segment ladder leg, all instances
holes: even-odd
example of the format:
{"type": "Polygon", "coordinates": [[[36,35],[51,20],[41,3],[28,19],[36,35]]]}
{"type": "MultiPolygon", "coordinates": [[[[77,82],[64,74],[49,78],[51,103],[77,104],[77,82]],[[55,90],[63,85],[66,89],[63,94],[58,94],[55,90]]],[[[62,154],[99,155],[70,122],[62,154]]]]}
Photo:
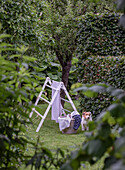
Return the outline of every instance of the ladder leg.
{"type": "Polygon", "coordinates": [[[72,106],[75,112],[76,110],[77,112],[77,110],[70,96],[69,95],[69,94],[66,89],[64,85],[63,84],[63,89],[65,92],[72,106]]]}
{"type": "Polygon", "coordinates": [[[33,112],[32,110],[29,116],[31,119],[33,112]]]}
{"type": "Polygon", "coordinates": [[[47,108],[47,109],[40,123],[39,124],[39,125],[36,131],[37,133],[39,131],[44,121],[44,120],[46,117],[50,109],[50,108],[52,105],[57,95],[60,88],[60,86],[59,86],[55,93],[54,94],[54,95],[48,107],[47,108]]]}
{"type": "MultiPolygon", "coordinates": [[[[36,106],[37,105],[42,94],[44,90],[46,85],[48,82],[48,80],[50,84],[50,79],[47,77],[42,88],[42,90],[39,94],[36,100],[35,105],[36,106]]],[[[32,110],[29,116],[31,118],[33,114],[35,108],[32,108],[32,110]]]]}
{"type": "Polygon", "coordinates": [[[41,121],[40,122],[38,127],[36,131],[37,133],[39,131],[47,115],[50,109],[51,105],[50,103],[49,106],[48,106],[44,115],[41,121]]]}

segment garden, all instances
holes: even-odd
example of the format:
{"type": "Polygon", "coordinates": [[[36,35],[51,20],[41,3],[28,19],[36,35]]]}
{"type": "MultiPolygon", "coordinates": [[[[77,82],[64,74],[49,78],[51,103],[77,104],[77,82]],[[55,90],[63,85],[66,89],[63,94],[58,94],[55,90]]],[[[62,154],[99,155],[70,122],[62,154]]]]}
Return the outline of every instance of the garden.
{"type": "MultiPolygon", "coordinates": [[[[0,152],[0,169],[17,169],[21,170],[26,169],[38,169],[85,170],[120,170],[125,169],[125,73],[125,0],[114,1],[86,0],[84,2],[80,0],[51,0],[27,0],[17,1],[8,0],[0,2],[1,7],[0,12],[0,152]],[[70,102],[61,102],[62,106],[73,113],[72,100],[81,118],[83,113],[91,112],[93,120],[87,123],[88,130],[83,131],[80,124],[76,134],[68,134],[62,133],[59,128],[59,123],[51,119],[51,107],[41,127],[37,133],[36,130],[41,120],[40,116],[34,112],[32,117],[29,116],[33,108],[44,114],[48,105],[43,101],[35,105],[35,103],[43,87],[45,81],[47,77],[56,82],[63,82],[71,99],[70,102]]],[[[52,97],[52,93],[49,88],[43,95],[46,101],[51,101],[52,97]]],[[[60,97],[67,100],[65,91],[61,91],[60,97]]]]}

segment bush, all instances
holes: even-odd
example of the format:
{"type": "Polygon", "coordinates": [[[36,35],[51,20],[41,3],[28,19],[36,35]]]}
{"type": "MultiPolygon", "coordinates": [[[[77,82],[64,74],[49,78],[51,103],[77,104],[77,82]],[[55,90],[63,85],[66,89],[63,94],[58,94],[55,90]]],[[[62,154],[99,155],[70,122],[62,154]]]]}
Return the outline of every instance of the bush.
{"type": "Polygon", "coordinates": [[[25,56],[24,52],[25,54],[26,49],[23,47],[15,49],[14,49],[12,45],[4,42],[3,38],[11,37],[9,35],[1,34],[0,37],[0,151],[1,149],[0,156],[0,167],[3,168],[8,169],[6,168],[13,169],[19,167],[22,162],[23,162],[25,157],[24,155],[26,144],[29,143],[29,142],[24,135],[26,130],[25,126],[28,125],[29,121],[28,121],[31,104],[31,100],[34,95],[35,95],[36,91],[36,89],[35,89],[39,82],[39,80],[35,78],[34,77],[32,73],[35,69],[31,68],[31,63],[35,62],[36,59],[32,57],[25,56]],[[14,53],[10,56],[8,55],[8,51],[10,51],[14,53]]]}
{"type": "MultiPolygon", "coordinates": [[[[26,167],[30,165],[36,169],[40,168],[47,169],[51,167],[57,169],[66,161],[66,156],[62,150],[58,149],[54,155],[51,151],[44,147],[43,147],[38,138],[37,143],[31,142],[25,134],[26,128],[29,124],[29,114],[31,111],[31,107],[33,107],[32,102],[33,98],[37,97],[42,88],[40,84],[45,79],[43,78],[47,73],[45,62],[43,62],[43,67],[38,67],[39,63],[38,64],[36,58],[27,56],[26,57],[25,53],[27,49],[23,47],[14,49],[12,45],[4,42],[4,38],[11,37],[6,34],[1,34],[0,37],[0,97],[0,155],[0,168],[5,169],[16,169],[23,164],[26,164],[26,167]],[[31,144],[34,149],[34,155],[29,155],[25,153],[27,144],[31,144]],[[11,51],[11,56],[9,55],[9,51],[11,51]]],[[[56,66],[51,63],[49,66],[56,69],[52,71],[57,71],[57,64],[56,66]]],[[[53,74],[49,70],[49,73],[53,74]]],[[[57,77],[54,78],[57,79],[57,77]]]]}
{"type": "Polygon", "coordinates": [[[125,40],[125,30],[124,30],[118,26],[118,21],[120,17],[120,15],[119,14],[111,13],[103,13],[97,14],[87,13],[87,14],[83,16],[79,22],[78,28],[79,30],[77,34],[77,42],[78,46],[77,50],[79,54],[79,58],[81,58],[81,60],[87,56],[95,55],[104,56],[118,56],[125,55],[125,46],[124,48],[125,40]]]}
{"type": "MultiPolygon", "coordinates": [[[[91,56],[93,57],[88,57],[88,59],[84,60],[81,61],[82,64],[78,66],[79,78],[80,82],[84,84],[95,84],[100,82],[104,82],[109,84],[117,88],[125,89],[125,76],[124,78],[125,70],[125,58],[124,56],[120,57],[113,57],[109,56],[107,57],[95,56],[91,56]]],[[[92,112],[93,113],[93,117],[95,117],[103,110],[111,104],[111,101],[115,100],[112,98],[114,97],[110,97],[106,94],[104,95],[100,94],[96,97],[95,98],[91,98],[85,97],[82,93],[81,95],[82,98],[80,102],[81,104],[81,106],[80,111],[84,110],[88,110],[92,112]]]]}
{"type": "Polygon", "coordinates": [[[111,86],[110,86],[103,84],[99,84],[89,87],[84,86],[78,89],[76,89],[76,91],[83,90],[84,94],[88,95],[88,94],[94,97],[99,92],[103,93],[107,93],[116,98],[115,103],[109,106],[106,110],[106,111],[101,113],[98,117],[97,121],[93,122],[89,122],[89,131],[84,133],[85,134],[87,138],[86,140],[78,150],[72,152],[71,155],[70,159],[68,159],[66,163],[62,166],[61,170],[70,169],[79,169],[80,166],[87,161],[92,165],[96,163],[99,160],[105,155],[105,157],[103,169],[107,170],[110,169],[114,169],[118,170],[121,169],[125,169],[125,154],[124,156],[125,150],[125,98],[125,91],[124,91],[120,89],[116,89],[111,86]]]}

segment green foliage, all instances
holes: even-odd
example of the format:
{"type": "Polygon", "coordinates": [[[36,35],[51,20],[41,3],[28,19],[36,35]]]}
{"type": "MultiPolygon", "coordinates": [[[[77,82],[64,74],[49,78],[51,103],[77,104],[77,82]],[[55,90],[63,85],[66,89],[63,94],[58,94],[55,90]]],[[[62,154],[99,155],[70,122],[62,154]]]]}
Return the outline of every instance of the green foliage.
{"type": "Polygon", "coordinates": [[[26,161],[26,167],[31,166],[31,170],[34,166],[35,169],[59,169],[62,165],[63,164],[65,163],[68,155],[68,153],[65,154],[63,150],[59,149],[56,150],[54,154],[48,149],[44,147],[41,144],[40,146],[40,141],[38,137],[37,144],[35,146],[35,152],[33,156],[29,156],[28,161],[26,161]]]}
{"type": "MultiPolygon", "coordinates": [[[[96,93],[100,92],[104,93],[104,91],[108,93],[116,98],[115,103],[109,106],[106,111],[101,113],[102,114],[98,116],[98,118],[96,122],[91,122],[91,124],[89,124],[90,128],[90,131],[85,133],[87,140],[83,143],[81,148],[76,151],[71,152],[71,159],[67,161],[67,164],[64,164],[61,169],[65,169],[69,167],[71,169],[77,169],[82,165],[80,164],[86,162],[84,161],[89,161],[90,165],[95,163],[105,155],[106,156],[103,169],[114,169],[124,169],[125,167],[125,159],[124,155],[125,149],[124,145],[125,143],[125,91],[121,90],[122,89],[117,89],[107,85],[102,84],[98,84],[90,87],[86,87],[86,90],[92,91],[92,95],[93,97],[95,92],[96,93]],[[75,165],[73,164],[75,161],[75,165]]],[[[85,92],[85,87],[83,87],[83,88],[85,92]]],[[[78,90],[80,89],[75,89],[78,90]]]]}
{"type": "MultiPolygon", "coordinates": [[[[125,76],[124,78],[125,70],[125,58],[124,56],[120,57],[111,57],[91,56],[93,57],[89,57],[85,60],[80,60],[82,64],[78,67],[79,78],[77,79],[81,80],[80,82],[84,84],[95,84],[100,82],[104,82],[109,84],[113,86],[113,87],[120,88],[124,90],[125,88],[125,76]]],[[[92,96],[86,96],[82,93],[80,91],[81,101],[80,107],[81,105],[80,112],[82,112],[83,110],[87,111],[87,110],[92,112],[93,116],[94,117],[95,117],[103,110],[109,106],[114,99],[113,97],[109,97],[109,95],[105,94],[99,94],[97,97],[95,93],[95,95],[94,98],[88,98],[92,96]]]]}
{"type": "Polygon", "coordinates": [[[1,149],[0,156],[0,167],[3,168],[7,169],[7,168],[11,169],[18,168],[20,165],[24,160],[24,154],[25,148],[27,143],[30,143],[24,134],[26,130],[25,125],[28,125],[29,121],[28,122],[29,112],[32,110],[30,109],[31,103],[31,91],[33,96],[34,96],[36,92],[35,88],[38,86],[39,80],[35,78],[34,77],[32,73],[33,69],[30,65],[30,64],[36,60],[35,58],[26,56],[25,53],[26,49],[23,47],[15,49],[13,47],[11,44],[4,43],[4,42],[3,38],[8,37],[10,36],[3,34],[1,34],[0,37],[0,70],[1,68],[0,75],[0,151],[1,149]],[[8,51],[12,51],[13,54],[10,56],[8,55],[8,51]]]}
{"type": "MultiPolygon", "coordinates": [[[[27,49],[23,46],[20,48],[14,48],[13,45],[4,42],[4,38],[10,37],[10,35],[4,34],[0,34],[0,66],[1,70],[0,75],[0,151],[1,149],[0,156],[0,168],[7,169],[16,169],[23,165],[22,164],[26,163],[26,166],[31,165],[37,169],[41,167],[44,169],[51,167],[59,168],[66,160],[66,156],[61,149],[58,149],[53,156],[51,151],[46,148],[42,146],[38,140],[37,144],[29,140],[29,138],[25,135],[27,127],[31,123],[29,120],[29,114],[31,111],[32,104],[32,100],[38,96],[38,94],[41,90],[41,81],[43,81],[45,76],[51,73],[51,76],[53,76],[50,68],[54,68],[53,72],[60,68],[57,63],[52,63],[47,66],[45,61],[43,61],[43,64],[40,68],[38,62],[36,58],[25,55],[27,49]],[[33,156],[26,154],[26,150],[27,144],[31,144],[35,151],[33,156]],[[9,55],[8,51],[11,51],[11,55],[9,55]],[[48,73],[47,69],[48,67],[48,73]]],[[[59,77],[55,77],[56,80],[59,77]]]]}
{"type": "Polygon", "coordinates": [[[0,21],[2,25],[3,29],[4,32],[11,35],[11,39],[15,46],[17,47],[17,43],[18,45],[22,45],[29,46],[28,51],[32,52],[37,53],[36,56],[37,56],[43,52],[39,49],[41,49],[42,41],[44,38],[43,32],[40,29],[40,23],[43,4],[41,1],[37,0],[30,0],[32,1],[24,0],[20,1],[16,0],[8,0],[4,1],[1,1],[0,4],[1,8],[0,9],[0,21]]]}
{"type": "Polygon", "coordinates": [[[125,41],[124,37],[125,35],[125,31],[121,28],[118,25],[119,15],[114,13],[100,13],[96,14],[88,13],[82,17],[79,23],[79,30],[77,35],[78,47],[79,58],[84,58],[87,56],[93,55],[108,56],[112,56],[125,55],[125,46],[124,48],[125,41]]]}
{"type": "MultiPolygon", "coordinates": [[[[77,48],[79,60],[78,69],[77,73],[79,74],[78,80],[84,84],[93,84],[101,82],[105,82],[117,88],[125,89],[124,76],[125,72],[124,64],[125,66],[125,60],[124,56],[122,57],[120,56],[125,55],[125,46],[124,48],[125,41],[124,37],[125,33],[125,31],[118,26],[119,15],[112,13],[99,14],[99,13],[95,14],[89,13],[82,17],[79,24],[78,41],[78,46],[77,48]],[[113,56],[117,56],[118,57],[113,57],[113,56]]],[[[111,101],[113,101],[113,98],[106,95],[107,94],[103,95],[101,93],[100,96],[93,98],[84,97],[82,93],[81,95],[82,97],[81,101],[81,105],[80,112],[83,110],[90,110],[93,114],[94,118],[95,117],[103,110],[110,105],[111,101]]]]}
{"type": "Polygon", "coordinates": [[[77,13],[78,9],[74,7],[78,5],[75,2],[75,6],[73,6],[73,2],[69,0],[64,1],[60,0],[60,1],[53,0],[52,2],[48,2],[44,3],[43,18],[41,22],[42,26],[42,30],[46,33],[47,39],[47,40],[45,43],[45,48],[55,53],[57,57],[61,56],[59,62],[60,60],[61,65],[65,65],[63,64],[66,63],[67,60],[72,60],[68,58],[72,58],[73,53],[76,47],[76,43],[75,42],[77,30],[76,28],[77,22],[77,13]]]}
{"type": "MultiPolygon", "coordinates": [[[[45,34],[47,39],[44,43],[43,50],[45,50],[45,52],[49,52],[49,54],[55,54],[62,68],[62,82],[63,80],[65,86],[67,87],[70,69],[71,67],[71,61],[74,56],[76,48],[76,41],[77,27],[79,14],[79,10],[81,10],[83,5],[82,6],[82,1],[67,0],[63,1],[64,0],[58,0],[60,1],[55,0],[49,1],[49,0],[44,3],[43,13],[43,17],[41,22],[42,28],[45,34]]],[[[61,94],[63,98],[64,96],[63,91],[61,94]]]]}
{"type": "Polygon", "coordinates": [[[119,25],[125,29],[125,1],[123,0],[116,0],[117,8],[119,10],[123,12],[124,14],[120,17],[119,24],[119,25]]]}

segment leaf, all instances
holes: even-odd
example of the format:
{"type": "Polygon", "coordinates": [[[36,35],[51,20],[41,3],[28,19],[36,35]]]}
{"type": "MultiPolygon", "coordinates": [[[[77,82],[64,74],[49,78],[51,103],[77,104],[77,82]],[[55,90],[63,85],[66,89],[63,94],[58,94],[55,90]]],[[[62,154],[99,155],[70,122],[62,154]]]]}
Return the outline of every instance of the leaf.
{"type": "Polygon", "coordinates": [[[23,58],[26,60],[33,62],[37,60],[35,57],[24,56],[23,54],[23,58]]]}
{"type": "Polygon", "coordinates": [[[125,30],[125,14],[121,16],[119,22],[119,26],[123,27],[125,30]]]}
{"type": "Polygon", "coordinates": [[[123,94],[122,94],[118,96],[119,100],[124,103],[125,103],[125,95],[123,94]]]}
{"type": "Polygon", "coordinates": [[[110,136],[111,130],[109,124],[104,122],[105,123],[101,123],[99,124],[97,130],[98,128],[97,134],[98,132],[99,137],[105,139],[109,137],[110,136]]]}
{"type": "Polygon", "coordinates": [[[89,130],[89,131],[93,131],[96,127],[95,122],[94,121],[90,121],[88,122],[89,130]]]}
{"type": "Polygon", "coordinates": [[[110,115],[117,118],[124,117],[125,117],[125,108],[123,104],[111,104],[113,105],[109,106],[107,110],[112,114],[110,115]]]}
{"type": "Polygon", "coordinates": [[[118,96],[125,93],[122,89],[114,89],[113,91],[112,89],[111,95],[114,96],[118,96]]]}
{"type": "Polygon", "coordinates": [[[99,158],[104,154],[105,150],[106,150],[104,145],[103,145],[102,141],[98,140],[100,139],[94,139],[96,140],[92,140],[89,142],[88,153],[90,155],[95,156],[99,158]]]}
{"type": "Polygon", "coordinates": [[[27,168],[28,165],[32,165],[33,164],[36,157],[36,155],[34,155],[31,159],[27,161],[26,166],[27,168]]]}
{"type": "Polygon", "coordinates": [[[71,90],[75,89],[74,92],[75,92],[79,91],[79,87],[83,86],[82,83],[75,83],[77,84],[73,84],[71,87],[71,90]],[[76,88],[77,88],[77,89],[76,90],[76,88]]]}
{"type": "Polygon", "coordinates": [[[120,137],[115,141],[115,145],[114,145],[117,152],[119,151],[123,151],[125,144],[125,137],[120,137]]]}
{"type": "Polygon", "coordinates": [[[0,39],[6,38],[10,38],[12,36],[8,34],[1,34],[0,37],[0,39]]]}
{"type": "Polygon", "coordinates": [[[94,91],[92,92],[96,92],[101,93],[99,92],[104,93],[106,92],[106,90],[104,86],[100,86],[96,85],[91,87],[88,89],[94,91]]]}
{"type": "Polygon", "coordinates": [[[70,164],[70,162],[67,162],[61,166],[61,170],[73,170],[73,169],[70,164]]]}
{"type": "Polygon", "coordinates": [[[88,91],[83,92],[84,95],[88,97],[97,97],[98,95],[99,94],[90,90],[86,90],[88,91]]]}

